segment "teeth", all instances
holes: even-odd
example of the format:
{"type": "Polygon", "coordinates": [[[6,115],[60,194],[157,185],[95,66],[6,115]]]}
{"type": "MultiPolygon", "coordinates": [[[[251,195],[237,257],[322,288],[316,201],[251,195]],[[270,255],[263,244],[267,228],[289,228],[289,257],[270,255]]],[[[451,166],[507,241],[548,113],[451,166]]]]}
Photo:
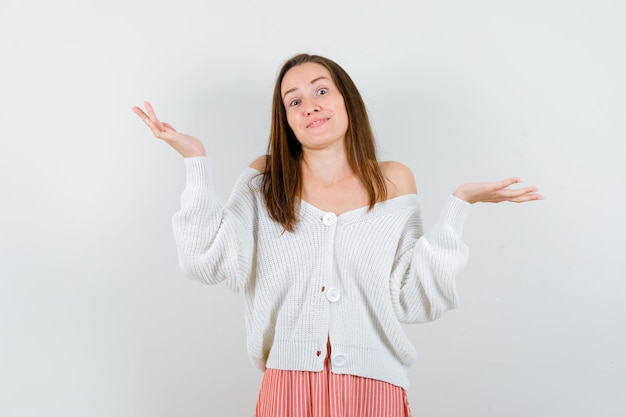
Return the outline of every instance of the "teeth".
{"type": "Polygon", "coordinates": [[[324,122],[326,120],[319,120],[314,122],[310,124],[309,123],[309,127],[316,126],[324,122]]]}

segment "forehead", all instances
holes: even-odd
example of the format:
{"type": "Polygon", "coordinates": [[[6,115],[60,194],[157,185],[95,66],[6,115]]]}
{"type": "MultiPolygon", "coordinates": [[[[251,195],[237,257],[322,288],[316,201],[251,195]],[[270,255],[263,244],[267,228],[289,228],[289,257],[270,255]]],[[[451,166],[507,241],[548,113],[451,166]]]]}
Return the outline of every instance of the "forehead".
{"type": "Polygon", "coordinates": [[[283,93],[291,89],[309,85],[312,81],[322,77],[324,77],[332,81],[332,77],[327,68],[320,64],[316,63],[307,62],[294,67],[288,70],[286,74],[285,74],[281,83],[281,92],[283,93]]]}

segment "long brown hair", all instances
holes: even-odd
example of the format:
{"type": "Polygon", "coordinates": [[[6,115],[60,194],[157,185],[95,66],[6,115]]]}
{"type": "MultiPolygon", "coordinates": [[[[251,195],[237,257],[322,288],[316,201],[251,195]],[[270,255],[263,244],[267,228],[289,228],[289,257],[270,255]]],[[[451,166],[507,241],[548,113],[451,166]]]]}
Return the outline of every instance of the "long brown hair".
{"type": "Polygon", "coordinates": [[[288,124],[286,113],[281,94],[281,84],[286,73],[292,68],[305,63],[316,63],[325,67],[330,73],[333,81],[344,98],[349,123],[345,138],[346,151],[349,164],[364,185],[369,197],[369,208],[372,209],[377,202],[386,199],[387,191],[385,180],[377,160],[374,136],[363,100],[354,83],[344,69],[330,59],[316,55],[299,54],[286,61],[278,75],[273,94],[271,127],[268,148],[266,165],[261,187],[267,209],[271,218],[280,223],[286,231],[293,232],[298,219],[302,186],[301,166],[302,148],[293,131],[288,124]]]}

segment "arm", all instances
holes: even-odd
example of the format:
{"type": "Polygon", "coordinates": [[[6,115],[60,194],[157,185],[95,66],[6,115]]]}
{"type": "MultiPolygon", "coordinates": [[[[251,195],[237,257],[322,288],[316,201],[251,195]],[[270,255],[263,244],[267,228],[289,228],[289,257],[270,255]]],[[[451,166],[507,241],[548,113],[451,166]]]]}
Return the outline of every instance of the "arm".
{"type": "Polygon", "coordinates": [[[254,199],[248,186],[249,179],[243,173],[234,189],[228,204],[223,207],[214,191],[210,163],[201,142],[195,137],[178,132],[169,124],[158,120],[150,103],[145,102],[146,113],[140,107],[133,107],[133,112],[145,122],[155,137],[166,142],[183,156],[187,172],[186,186],[181,198],[181,210],[173,217],[173,225],[181,270],[190,278],[209,284],[213,284],[225,280],[233,290],[242,288],[250,274],[252,254],[254,249],[254,199]]]}
{"type": "MultiPolygon", "coordinates": [[[[445,311],[457,307],[456,278],[458,273],[466,264],[469,252],[468,248],[461,240],[464,223],[469,213],[471,204],[478,202],[500,202],[504,201],[521,202],[539,200],[544,197],[537,193],[536,186],[510,190],[509,186],[521,182],[518,177],[498,182],[470,183],[461,185],[449,199],[441,216],[430,233],[423,235],[421,220],[417,211],[407,222],[404,235],[400,242],[398,254],[392,274],[391,287],[392,301],[399,320],[405,322],[423,322],[438,319],[445,311]]],[[[414,188],[414,180],[410,171],[405,171],[404,175],[397,177],[397,184],[409,184],[409,188],[414,188]]]]}
{"type": "Polygon", "coordinates": [[[449,309],[455,308],[457,304],[456,277],[467,262],[469,251],[461,239],[463,226],[470,210],[470,204],[450,195],[440,217],[430,232],[424,236],[420,214],[418,210],[407,220],[392,273],[391,282],[391,295],[396,315],[401,322],[428,322],[438,318],[449,309]]]}
{"type": "Polygon", "coordinates": [[[205,157],[185,158],[187,173],[186,187],[181,197],[181,209],[173,216],[173,227],[179,259],[180,268],[186,276],[206,284],[215,284],[227,279],[228,286],[235,290],[242,289],[248,281],[251,271],[256,238],[256,230],[255,201],[248,184],[252,178],[251,170],[245,171],[240,177],[235,185],[228,203],[224,206],[220,203],[214,190],[209,160],[205,157]]]}

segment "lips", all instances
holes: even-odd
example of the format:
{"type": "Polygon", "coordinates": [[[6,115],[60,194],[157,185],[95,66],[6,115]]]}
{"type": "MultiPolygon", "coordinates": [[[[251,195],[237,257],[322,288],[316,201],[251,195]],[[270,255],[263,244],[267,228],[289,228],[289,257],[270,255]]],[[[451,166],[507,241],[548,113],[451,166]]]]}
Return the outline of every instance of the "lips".
{"type": "Polygon", "coordinates": [[[327,122],[330,119],[328,118],[320,118],[314,120],[310,123],[306,125],[306,128],[315,128],[320,126],[327,122]]]}

